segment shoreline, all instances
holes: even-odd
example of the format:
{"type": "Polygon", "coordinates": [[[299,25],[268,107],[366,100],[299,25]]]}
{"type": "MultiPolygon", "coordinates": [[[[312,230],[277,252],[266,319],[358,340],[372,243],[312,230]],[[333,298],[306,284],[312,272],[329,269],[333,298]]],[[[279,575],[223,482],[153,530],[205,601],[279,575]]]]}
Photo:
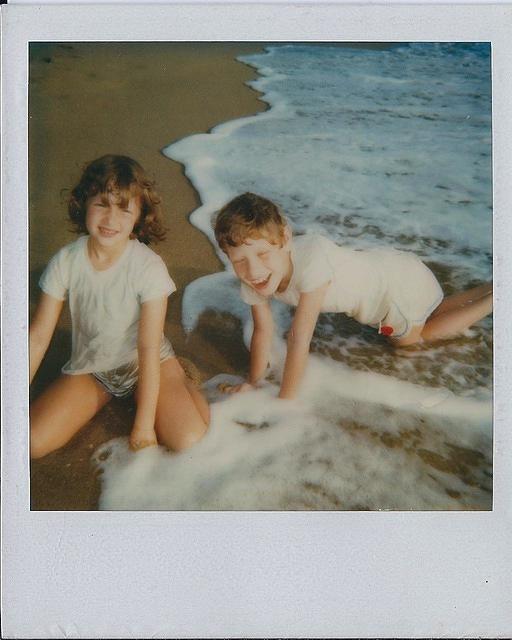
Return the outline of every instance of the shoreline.
{"type": "MultiPolygon", "coordinates": [[[[206,133],[220,124],[265,110],[268,106],[257,91],[244,83],[258,75],[253,68],[237,60],[236,56],[263,50],[259,43],[39,43],[31,49],[29,97],[30,111],[29,160],[30,312],[34,311],[38,294],[39,275],[51,256],[61,247],[75,239],[67,231],[67,224],[55,225],[49,235],[46,216],[53,212],[53,222],[66,220],[61,190],[75,185],[84,163],[105,153],[119,153],[135,157],[156,181],[156,188],[162,197],[167,239],[153,247],[166,263],[179,290],[169,300],[165,329],[178,355],[190,359],[205,379],[219,372],[233,372],[246,364],[247,354],[242,340],[233,341],[233,321],[227,323],[217,314],[205,314],[196,330],[186,337],[181,326],[181,305],[183,292],[188,283],[203,275],[219,271],[222,265],[209,239],[189,221],[189,215],[201,204],[199,195],[185,174],[184,166],[164,155],[163,149],[178,140],[197,133],[206,133]],[[151,95],[149,109],[145,95],[151,95]],[[91,121],[95,130],[89,133],[91,121]]],[[[35,510],[96,510],[100,489],[98,480],[89,462],[92,452],[102,443],[115,437],[128,435],[134,409],[132,402],[113,399],[65,448],[31,463],[31,508],[35,510]]],[[[33,384],[32,394],[36,395],[57,376],[69,353],[70,335],[69,315],[66,311],[58,324],[52,344],[33,384]]]]}
{"type": "MultiPolygon", "coordinates": [[[[124,133],[123,147],[103,151],[133,155],[155,176],[166,207],[165,225],[169,228],[168,240],[157,246],[156,251],[162,256],[179,288],[179,294],[171,297],[165,328],[179,355],[189,357],[207,379],[219,373],[242,373],[248,365],[248,353],[242,341],[241,320],[246,314],[227,303],[216,305],[216,291],[207,284],[196,295],[198,326],[187,336],[181,327],[183,294],[185,287],[205,275],[225,270],[221,253],[215,251],[215,244],[211,239],[209,214],[220,204],[216,190],[225,187],[216,171],[210,180],[201,173],[209,164],[211,142],[205,133],[219,130],[220,137],[253,120],[271,107],[252,86],[246,92],[248,75],[258,75],[254,67],[235,59],[239,51],[231,45],[185,45],[158,45],[158,52],[151,45],[115,45],[114,49],[124,49],[112,68],[111,47],[73,46],[64,61],[69,65],[60,71],[60,84],[56,89],[46,76],[46,86],[32,92],[33,115],[38,117],[37,100],[44,106],[45,99],[56,110],[68,101],[66,77],[74,82],[78,67],[80,77],[73,93],[86,89],[90,92],[82,113],[64,119],[82,154],[90,142],[98,144],[96,137],[86,138],[82,131],[96,110],[108,102],[108,107],[99,120],[100,132],[108,133],[100,144],[119,144],[119,132],[124,133]],[[172,66],[174,83],[155,99],[146,92],[133,103],[132,94],[141,82],[153,87],[170,81],[166,63],[172,66]],[[162,151],[195,134],[199,134],[187,154],[187,144],[174,154],[185,164],[169,159],[162,151]],[[101,76],[82,60],[91,54],[95,65],[103,72],[101,76]],[[200,205],[205,205],[192,226],[189,214],[200,205]],[[128,81],[122,75],[138,63],[140,68],[128,81]],[[150,65],[142,56],[143,50],[153,52],[150,65]],[[154,66],[155,58],[162,66],[159,72],[154,66]],[[210,200],[209,185],[217,201],[210,200]],[[240,114],[242,102],[248,109],[240,114]]],[[[464,342],[442,349],[437,367],[432,367],[432,355],[414,352],[415,361],[410,363],[407,354],[387,351],[384,339],[369,333],[363,339],[363,349],[350,338],[360,332],[360,326],[338,314],[335,319],[326,317],[321,322],[312,350],[333,360],[342,360],[346,368],[363,372],[345,378],[340,369],[335,393],[342,389],[338,411],[327,419],[331,424],[327,437],[333,436],[333,451],[345,439],[346,443],[329,463],[334,470],[347,450],[365,456],[369,447],[374,455],[369,462],[394,456],[397,463],[408,461],[414,474],[423,474],[425,506],[430,509],[429,478],[438,483],[437,472],[453,474],[452,483],[441,482],[440,504],[447,504],[448,509],[488,507],[492,474],[492,457],[489,453],[489,415],[475,419],[477,439],[452,436],[454,415],[441,413],[428,417],[428,410],[415,412],[406,407],[430,408],[431,393],[436,405],[447,398],[439,398],[438,388],[465,392],[467,381],[485,381],[486,369],[477,365],[488,361],[488,333],[481,331],[479,343],[469,362],[466,355],[454,362],[460,368],[451,371],[451,356],[466,346],[464,342]],[[340,348],[330,349],[330,331],[340,335],[340,348]],[[389,401],[395,396],[401,400],[397,405],[389,401]],[[442,440],[445,430],[449,439],[442,440]]],[[[104,441],[128,434],[134,414],[134,403],[113,400],[68,447],[32,465],[33,507],[37,508],[98,509],[99,483],[89,463],[92,454],[104,441]]],[[[34,144],[31,158],[34,224],[30,231],[38,241],[42,235],[50,242],[57,242],[57,233],[48,234],[42,206],[38,212],[34,204],[44,202],[47,166],[34,164],[47,150],[34,144]]],[[[181,502],[183,486],[177,492],[179,502],[150,502],[161,491],[179,489],[181,481],[180,456],[171,456],[164,475],[170,479],[142,489],[149,506],[196,504],[192,501],[181,502]]],[[[249,125],[242,136],[241,156],[226,154],[225,169],[240,173],[246,159],[248,172],[253,162],[268,162],[270,147],[263,146],[263,155],[258,156],[258,131],[252,139],[249,125]]],[[[352,504],[350,492],[342,502],[338,498],[338,488],[333,486],[331,507],[360,510],[381,507],[379,500],[369,507],[365,498],[352,504]]],[[[317,421],[316,403],[333,403],[331,396],[311,382],[312,420],[317,421]]],[[[129,502],[139,491],[136,477],[132,490],[125,480],[120,488],[128,498],[118,508],[144,508],[145,502],[129,502]]],[[[117,464],[115,458],[108,462],[102,504],[104,508],[116,508],[116,501],[109,500],[110,464],[117,464]]],[[[307,498],[308,486],[304,485],[305,492],[297,504],[300,509],[321,508],[322,502],[311,496],[307,498]]],[[[44,65],[60,64],[63,60],[57,55],[34,61],[35,71],[48,70],[44,65]]],[[[315,373],[315,380],[322,380],[324,374],[334,374],[328,360],[322,360],[315,373]]],[[[201,478],[201,470],[212,466],[217,456],[213,451],[193,473],[193,478],[201,478]]],[[[62,349],[69,336],[69,327],[62,321],[56,343],[62,349]]],[[[63,115],[52,113],[46,133],[58,130],[63,115]]],[[[235,420],[233,426],[253,429],[252,417],[248,422],[235,420]]],[[[57,158],[60,167],[65,166],[67,147],[57,158]]],[[[245,170],[236,191],[247,189],[245,170]]],[[[60,139],[50,136],[50,149],[59,147],[60,139]]],[[[49,181],[52,191],[64,183],[63,176],[59,175],[60,183],[49,181]]],[[[441,265],[437,268],[450,280],[450,269],[441,265]]],[[[31,265],[35,276],[39,266],[35,258],[31,265]]],[[[460,421],[467,423],[468,417],[461,409],[460,421]]],[[[408,508],[414,508],[418,496],[414,496],[408,508]]],[[[313,220],[325,223],[317,212],[313,220]]],[[[49,251],[42,243],[35,249],[49,251]]],[[[261,416],[261,427],[266,423],[266,416],[261,416]]],[[[247,459],[242,449],[240,461],[247,459]]],[[[59,373],[54,366],[53,377],[59,373]]]]}

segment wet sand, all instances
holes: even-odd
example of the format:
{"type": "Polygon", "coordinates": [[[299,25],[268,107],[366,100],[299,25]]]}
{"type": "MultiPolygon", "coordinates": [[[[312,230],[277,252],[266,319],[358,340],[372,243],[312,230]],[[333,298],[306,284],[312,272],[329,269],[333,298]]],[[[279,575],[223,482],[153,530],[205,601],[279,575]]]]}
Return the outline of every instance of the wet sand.
{"type": "MultiPolygon", "coordinates": [[[[247,353],[232,318],[205,314],[194,332],[187,338],[183,333],[180,322],[182,292],[190,281],[222,268],[207,238],[188,222],[188,216],[199,204],[198,196],[185,177],[181,166],[162,155],[161,148],[183,137],[207,131],[219,123],[263,110],[267,107],[244,82],[256,76],[255,72],[234,59],[238,55],[259,50],[257,43],[45,43],[31,45],[29,103],[30,123],[29,152],[30,314],[34,311],[39,293],[37,282],[50,257],[63,245],[74,240],[66,218],[66,190],[74,186],[86,162],[107,153],[125,154],[136,158],[155,179],[163,199],[167,239],[153,248],[163,257],[179,289],[169,300],[166,331],[178,354],[193,361],[204,379],[221,372],[234,373],[247,365],[247,353]]],[[[31,508],[38,510],[88,510],[97,508],[99,483],[90,464],[90,455],[102,443],[114,437],[128,435],[134,413],[133,402],[112,400],[65,448],[31,464],[31,508]]],[[[32,385],[31,393],[34,398],[58,375],[70,352],[70,316],[64,311],[48,353],[32,385]]]]}

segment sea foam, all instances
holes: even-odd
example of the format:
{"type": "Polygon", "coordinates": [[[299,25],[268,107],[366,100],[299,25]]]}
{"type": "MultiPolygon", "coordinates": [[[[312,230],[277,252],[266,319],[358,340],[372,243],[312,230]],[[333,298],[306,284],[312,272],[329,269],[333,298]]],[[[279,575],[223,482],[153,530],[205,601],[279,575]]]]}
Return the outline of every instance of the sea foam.
{"type": "Polygon", "coordinates": [[[223,383],[236,383],[241,379],[222,375],[209,381],[206,391],[212,404],[212,420],[209,432],[201,442],[187,451],[175,455],[157,447],[136,453],[129,452],[126,438],[110,441],[95,453],[94,462],[101,469],[103,489],[100,501],[101,509],[172,510],[190,509],[205,510],[259,510],[272,509],[295,510],[323,509],[332,510],[450,510],[490,508],[491,468],[489,428],[491,417],[488,404],[401,382],[401,396],[396,396],[392,378],[372,373],[353,372],[341,364],[312,356],[300,401],[277,400],[277,385],[265,382],[260,389],[232,396],[221,393],[218,388],[223,383]]]}
{"type": "MultiPolygon", "coordinates": [[[[267,196],[282,206],[295,233],[321,233],[340,244],[361,248],[389,246],[418,254],[433,270],[447,294],[492,278],[491,100],[488,44],[424,44],[402,45],[383,51],[307,45],[281,45],[241,59],[259,70],[259,78],[251,83],[271,107],[265,112],[218,125],[208,134],[190,136],[165,148],[166,155],[183,163],[187,174],[200,194],[202,204],[190,218],[213,242],[212,219],[218,209],[234,195],[248,190],[267,196]]],[[[320,318],[312,349],[344,361],[355,368],[387,371],[397,377],[435,386],[446,386],[459,394],[490,398],[492,390],[492,321],[487,318],[461,340],[449,341],[432,349],[391,354],[384,342],[373,333],[343,318],[325,314],[320,318]]],[[[191,327],[203,308],[188,305],[196,293],[185,296],[184,323],[191,327]]],[[[208,294],[210,307],[220,307],[214,288],[208,294]]],[[[231,308],[224,287],[218,296],[231,308]]],[[[225,255],[217,252],[229,272],[230,267],[225,255]]],[[[195,282],[187,288],[197,291],[203,286],[195,282]]]]}
{"type": "MultiPolygon", "coordinates": [[[[379,51],[315,45],[279,45],[240,59],[258,69],[259,78],[251,83],[270,107],[265,112],[218,125],[209,133],[188,137],[165,148],[167,156],[182,163],[202,202],[190,219],[214,244],[212,219],[219,207],[244,190],[259,193],[281,204],[295,233],[322,233],[339,243],[357,247],[389,246],[417,253],[435,272],[447,293],[490,278],[492,266],[491,232],[492,228],[490,55],[489,45],[416,43],[379,51]]],[[[260,389],[234,396],[219,393],[219,383],[239,380],[220,375],[205,387],[212,403],[212,422],[206,438],[191,450],[175,455],[160,447],[131,454],[124,439],[105,444],[94,456],[102,472],[102,509],[447,509],[489,509],[492,505],[492,323],[489,318],[457,339],[424,347],[394,350],[374,331],[336,314],[321,314],[312,344],[312,353],[298,400],[291,402],[276,399],[292,309],[274,302],[276,329],[270,370],[260,389]]],[[[240,301],[238,284],[222,251],[217,252],[227,271],[196,280],[184,292],[182,322],[186,331],[193,331],[202,313],[211,309],[240,318],[245,342],[248,346],[252,330],[249,308],[240,301]]]]}

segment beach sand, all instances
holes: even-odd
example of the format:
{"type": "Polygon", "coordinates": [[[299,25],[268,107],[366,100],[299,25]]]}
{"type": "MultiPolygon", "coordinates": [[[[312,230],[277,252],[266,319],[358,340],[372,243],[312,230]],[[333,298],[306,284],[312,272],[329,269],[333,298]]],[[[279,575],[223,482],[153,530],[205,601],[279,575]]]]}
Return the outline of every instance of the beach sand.
{"type": "MultiPolygon", "coordinates": [[[[30,315],[34,310],[39,294],[38,279],[49,259],[60,247],[74,240],[66,216],[66,191],[76,184],[85,163],[106,153],[124,154],[136,158],[154,179],[163,198],[167,240],[153,247],[163,258],[179,290],[169,300],[166,331],[178,355],[190,359],[198,368],[204,380],[220,372],[238,372],[247,365],[248,355],[232,318],[205,314],[194,332],[187,338],[183,333],[180,322],[182,292],[189,282],[201,276],[220,270],[221,265],[212,247],[205,237],[188,222],[188,215],[198,206],[199,198],[182,172],[182,166],[163,156],[160,149],[183,137],[207,131],[219,123],[263,110],[267,107],[244,82],[256,76],[254,70],[235,60],[235,56],[259,50],[258,44],[232,43],[38,43],[31,46],[29,97],[29,157],[30,315]]],[[[112,400],[65,448],[31,463],[31,508],[37,510],[88,510],[97,508],[100,487],[90,463],[91,453],[102,443],[114,437],[129,434],[134,412],[133,402],[112,400]]],[[[34,398],[58,375],[70,352],[70,316],[64,311],[50,348],[32,386],[31,394],[34,398]]]]}

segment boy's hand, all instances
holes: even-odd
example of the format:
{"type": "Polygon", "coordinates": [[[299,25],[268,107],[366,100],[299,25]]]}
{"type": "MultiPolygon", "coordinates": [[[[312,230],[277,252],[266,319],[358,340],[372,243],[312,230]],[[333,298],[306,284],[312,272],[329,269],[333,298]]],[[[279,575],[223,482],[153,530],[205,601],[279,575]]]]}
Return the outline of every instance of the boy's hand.
{"type": "Polygon", "coordinates": [[[136,451],[151,446],[155,446],[158,444],[154,428],[149,428],[139,427],[135,425],[132,430],[129,441],[130,447],[131,450],[136,451]]]}
{"type": "Polygon", "coordinates": [[[221,392],[226,393],[241,393],[253,390],[257,387],[247,382],[242,383],[237,385],[230,385],[226,383],[221,383],[218,387],[221,392]]]}

